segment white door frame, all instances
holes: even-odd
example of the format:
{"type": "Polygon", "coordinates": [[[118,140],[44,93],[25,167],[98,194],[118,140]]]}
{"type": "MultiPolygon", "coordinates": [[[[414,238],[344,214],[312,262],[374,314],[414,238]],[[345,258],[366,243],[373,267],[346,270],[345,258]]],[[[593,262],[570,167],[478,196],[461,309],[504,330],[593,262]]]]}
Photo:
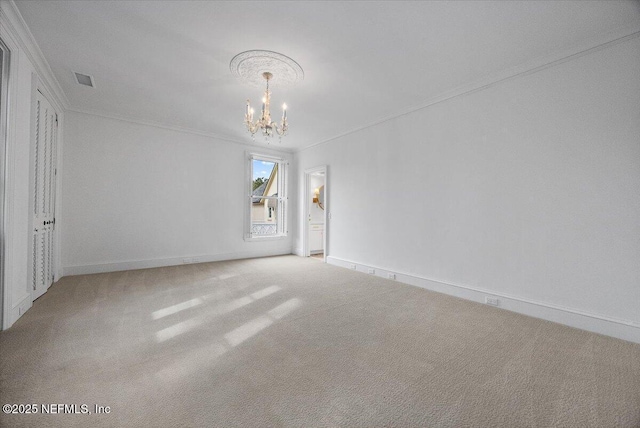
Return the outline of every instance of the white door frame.
{"type": "Polygon", "coordinates": [[[18,61],[19,43],[9,31],[4,19],[0,15],[0,37],[8,51],[8,60],[5,64],[5,76],[4,80],[7,98],[3,101],[7,104],[3,110],[5,125],[3,140],[4,144],[3,174],[4,184],[4,204],[2,216],[3,278],[2,303],[3,307],[2,320],[2,329],[7,330],[17,318],[15,315],[19,310],[12,288],[15,268],[13,249],[13,243],[17,239],[25,237],[16,237],[16,228],[13,213],[14,203],[15,173],[16,127],[17,117],[18,61]]]}
{"type": "Polygon", "coordinates": [[[328,165],[323,165],[312,168],[306,169],[304,171],[304,177],[303,204],[302,217],[301,221],[303,225],[303,234],[302,239],[303,249],[302,249],[304,257],[310,257],[309,238],[309,222],[310,220],[309,201],[311,197],[310,184],[310,176],[314,173],[323,172],[325,181],[324,187],[325,191],[324,196],[325,197],[323,214],[324,216],[323,253],[323,260],[326,264],[328,253],[328,233],[329,229],[328,218],[329,201],[328,192],[329,187],[328,170],[328,165]]]}
{"type": "Polygon", "coordinates": [[[7,308],[10,302],[10,297],[5,289],[6,284],[5,279],[5,265],[7,246],[6,247],[7,215],[7,199],[6,186],[9,178],[7,166],[8,162],[7,153],[8,155],[8,115],[9,99],[8,95],[9,87],[9,72],[10,50],[0,38],[0,50],[2,50],[2,58],[0,62],[0,115],[0,161],[0,265],[0,331],[10,324],[8,320],[11,311],[7,308]]]}

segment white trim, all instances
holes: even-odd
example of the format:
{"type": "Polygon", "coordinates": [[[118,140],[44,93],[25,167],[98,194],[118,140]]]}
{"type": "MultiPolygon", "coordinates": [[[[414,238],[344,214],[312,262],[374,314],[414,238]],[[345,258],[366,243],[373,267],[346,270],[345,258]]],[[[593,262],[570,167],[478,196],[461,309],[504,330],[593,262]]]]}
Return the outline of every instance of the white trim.
{"type": "Polygon", "coordinates": [[[309,242],[309,206],[308,199],[310,196],[309,187],[310,189],[310,174],[305,170],[303,174],[302,184],[303,188],[302,197],[302,216],[300,220],[303,228],[302,235],[302,251],[302,257],[310,257],[309,242]]]}
{"type": "Polygon", "coordinates": [[[10,323],[11,326],[16,321],[30,308],[31,308],[32,304],[31,294],[27,293],[22,298],[18,299],[17,303],[11,307],[10,318],[11,322],[10,323]]]}
{"type": "Polygon", "coordinates": [[[64,223],[62,199],[63,179],[62,181],[63,162],[65,126],[65,121],[66,113],[58,111],[58,124],[57,160],[56,183],[55,217],[54,230],[54,240],[56,244],[54,246],[54,258],[55,262],[54,267],[55,272],[54,277],[54,283],[58,281],[62,276],[62,236],[61,229],[64,223]]]}
{"type": "Polygon", "coordinates": [[[352,265],[356,265],[356,271],[367,273],[369,269],[375,269],[375,275],[385,278],[390,274],[396,274],[396,281],[426,289],[485,304],[484,303],[487,296],[500,298],[500,308],[526,315],[609,336],[633,342],[640,343],[640,323],[628,320],[619,319],[562,306],[527,299],[502,293],[498,293],[477,287],[448,283],[410,274],[401,273],[387,269],[335,257],[328,257],[327,263],[350,269],[352,265]]]}
{"type": "Polygon", "coordinates": [[[249,236],[244,236],[244,241],[249,242],[273,241],[286,239],[289,236],[285,234],[279,234],[277,235],[257,236],[253,237],[249,236]]]}
{"type": "MultiPolygon", "coordinates": [[[[149,120],[145,120],[122,116],[117,114],[108,113],[87,109],[67,108],[67,110],[76,113],[100,117],[109,119],[118,120],[134,124],[148,126],[157,128],[167,130],[210,138],[242,145],[246,147],[251,147],[253,151],[262,147],[257,146],[250,141],[239,140],[232,137],[194,129],[165,124],[158,122],[149,120]]],[[[272,150],[282,152],[289,154],[294,153],[293,149],[283,147],[274,149],[265,146],[264,150],[272,150]]]]}
{"type": "Polygon", "coordinates": [[[189,264],[193,263],[184,263],[185,258],[196,260],[193,264],[198,263],[202,263],[250,258],[265,257],[291,254],[291,249],[287,246],[287,248],[267,250],[245,251],[230,253],[226,253],[211,255],[188,256],[159,259],[155,259],[128,261],[88,265],[65,266],[63,269],[64,276],[89,274],[152,268],[189,264]]]}
{"type": "Polygon", "coordinates": [[[247,151],[247,156],[249,160],[265,160],[274,162],[278,162],[289,163],[289,159],[286,157],[270,154],[263,154],[258,151],[254,150],[247,151]]]}
{"type": "Polygon", "coordinates": [[[8,20],[0,7],[0,36],[9,50],[9,73],[7,85],[8,100],[6,121],[5,176],[5,180],[4,232],[5,244],[4,265],[3,314],[2,329],[8,329],[15,321],[12,304],[13,298],[13,276],[14,260],[13,245],[15,232],[14,221],[15,168],[16,126],[16,120],[19,62],[19,45],[13,33],[8,30],[8,25],[3,24],[8,20]]]}
{"type": "Polygon", "coordinates": [[[8,114],[9,98],[8,94],[9,90],[9,70],[11,53],[9,47],[5,45],[0,36],[0,51],[2,55],[0,62],[0,163],[0,240],[0,331],[5,323],[5,295],[4,290],[6,286],[4,271],[5,273],[6,256],[8,248],[5,241],[5,232],[7,228],[6,216],[7,216],[6,208],[7,202],[6,184],[9,176],[7,172],[8,160],[7,156],[8,150],[8,133],[9,118],[8,114]]]}
{"type": "Polygon", "coordinates": [[[355,127],[349,130],[333,136],[319,142],[313,143],[297,150],[299,152],[315,147],[380,124],[415,112],[449,100],[457,97],[484,90],[504,82],[535,73],[624,42],[640,37],[640,31],[637,26],[626,28],[611,32],[597,38],[593,38],[577,47],[544,57],[535,59],[451,90],[428,99],[416,105],[405,108],[396,113],[377,119],[367,124],[355,127]]]}
{"type": "Polygon", "coordinates": [[[6,19],[6,24],[10,27],[8,31],[17,36],[19,46],[22,48],[42,81],[47,92],[54,95],[50,100],[56,109],[60,112],[70,107],[69,101],[61,86],[56,78],[31,32],[23,18],[14,0],[8,0],[0,2],[0,15],[4,15],[6,19]]]}
{"type": "Polygon", "coordinates": [[[16,303],[15,303],[10,307],[13,309],[15,309],[23,305],[24,301],[24,300],[31,301],[31,293],[25,293],[20,297],[16,299],[16,303]]]}
{"type": "Polygon", "coordinates": [[[34,244],[32,236],[34,228],[34,198],[35,176],[35,137],[37,112],[37,96],[39,81],[37,74],[32,71],[31,78],[30,105],[29,138],[29,159],[28,164],[29,172],[28,182],[29,180],[28,195],[28,225],[27,280],[27,287],[31,296],[31,301],[35,301],[33,286],[34,281],[32,268],[33,264],[34,244]]]}
{"type": "Polygon", "coordinates": [[[266,154],[255,150],[247,150],[245,153],[245,190],[244,215],[243,236],[244,242],[258,242],[262,241],[284,239],[289,236],[289,185],[288,180],[290,165],[290,158],[279,153],[275,155],[266,150],[266,154]],[[257,236],[252,236],[252,209],[253,191],[252,187],[253,179],[253,162],[257,160],[263,160],[276,163],[278,167],[277,197],[272,197],[269,199],[277,199],[279,206],[276,215],[278,219],[276,223],[277,233],[273,235],[257,236]]]}

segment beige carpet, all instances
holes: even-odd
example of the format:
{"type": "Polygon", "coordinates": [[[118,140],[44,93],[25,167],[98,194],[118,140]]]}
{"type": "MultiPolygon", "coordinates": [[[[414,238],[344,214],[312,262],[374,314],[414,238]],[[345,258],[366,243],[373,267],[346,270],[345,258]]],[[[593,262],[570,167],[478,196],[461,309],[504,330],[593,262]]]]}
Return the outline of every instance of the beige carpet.
{"type": "Polygon", "coordinates": [[[419,427],[640,427],[640,345],[589,333],[294,256],[286,256],[62,278],[10,329],[0,334],[0,399],[1,403],[80,404],[111,406],[110,414],[0,415],[0,426],[61,427],[131,426],[136,427],[268,427],[272,426],[419,427]]]}

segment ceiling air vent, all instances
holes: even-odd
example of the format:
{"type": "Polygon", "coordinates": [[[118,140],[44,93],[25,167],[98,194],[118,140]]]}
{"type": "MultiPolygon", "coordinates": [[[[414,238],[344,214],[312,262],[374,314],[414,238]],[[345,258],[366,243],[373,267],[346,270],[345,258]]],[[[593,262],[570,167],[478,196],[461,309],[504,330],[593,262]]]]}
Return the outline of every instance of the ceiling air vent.
{"type": "Polygon", "coordinates": [[[85,86],[94,87],[94,83],[93,78],[92,76],[83,74],[76,72],[74,72],[74,74],[78,84],[85,85],[85,86]]]}

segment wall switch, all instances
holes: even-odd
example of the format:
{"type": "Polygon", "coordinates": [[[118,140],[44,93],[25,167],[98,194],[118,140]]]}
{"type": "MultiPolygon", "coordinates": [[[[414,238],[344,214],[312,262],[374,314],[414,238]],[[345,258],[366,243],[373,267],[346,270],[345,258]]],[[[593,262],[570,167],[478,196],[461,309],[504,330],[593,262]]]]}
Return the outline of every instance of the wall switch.
{"type": "Polygon", "coordinates": [[[373,274],[371,275],[375,274],[375,270],[373,269],[368,269],[368,274],[373,274]]]}
{"type": "Polygon", "coordinates": [[[485,303],[489,305],[495,306],[499,306],[499,299],[495,297],[491,297],[487,296],[485,298],[485,303]]]}
{"type": "Polygon", "coordinates": [[[332,214],[330,213],[328,213],[327,216],[330,221],[332,218],[332,214]]]}
{"type": "Polygon", "coordinates": [[[396,275],[393,273],[388,273],[388,279],[394,280],[396,279],[396,275]]]}
{"type": "Polygon", "coordinates": [[[350,266],[350,270],[351,269],[355,270],[356,269],[356,265],[355,264],[351,264],[350,266]]]}

